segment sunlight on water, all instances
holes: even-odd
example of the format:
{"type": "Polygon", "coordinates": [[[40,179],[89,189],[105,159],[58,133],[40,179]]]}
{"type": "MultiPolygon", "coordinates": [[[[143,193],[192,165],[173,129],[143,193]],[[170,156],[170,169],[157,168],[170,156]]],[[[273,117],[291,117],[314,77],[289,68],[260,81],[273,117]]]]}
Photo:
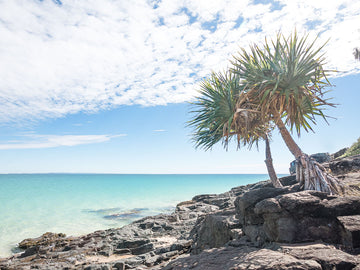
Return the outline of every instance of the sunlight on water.
{"type": "Polygon", "coordinates": [[[26,238],[37,237],[46,232],[61,232],[70,235],[79,235],[89,233],[96,230],[122,226],[136,219],[146,216],[161,213],[169,213],[174,211],[176,204],[182,201],[191,199],[194,195],[210,193],[219,193],[227,191],[233,187],[268,179],[267,175],[110,175],[58,174],[20,175],[0,175],[0,257],[11,255],[11,248],[15,247],[17,243],[26,238]]]}

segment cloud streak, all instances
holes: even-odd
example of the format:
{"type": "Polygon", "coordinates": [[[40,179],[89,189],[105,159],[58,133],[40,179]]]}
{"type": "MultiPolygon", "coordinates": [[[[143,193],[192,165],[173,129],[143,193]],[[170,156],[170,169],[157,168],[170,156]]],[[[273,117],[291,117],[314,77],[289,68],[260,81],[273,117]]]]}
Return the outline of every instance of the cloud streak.
{"type": "Polygon", "coordinates": [[[25,136],[31,139],[24,140],[10,141],[6,143],[0,144],[0,150],[28,149],[35,149],[52,148],[64,146],[71,147],[69,146],[74,146],[88,144],[100,143],[105,142],[117,137],[126,136],[125,134],[121,134],[117,135],[31,135],[25,136]]]}
{"type": "Polygon", "coordinates": [[[0,1],[0,123],[61,117],[82,111],[92,112],[117,106],[137,104],[149,106],[188,101],[194,96],[197,82],[212,70],[220,70],[226,67],[230,58],[239,48],[253,42],[262,42],[265,35],[273,36],[279,30],[288,33],[296,27],[300,33],[306,29],[313,36],[320,33],[320,42],[332,38],[325,49],[329,60],[328,67],[337,69],[347,74],[360,73],[360,66],[353,60],[352,49],[360,45],[360,31],[358,24],[360,5],[359,1],[278,1],[255,4],[251,1],[173,1],[94,1],[0,1]]]}

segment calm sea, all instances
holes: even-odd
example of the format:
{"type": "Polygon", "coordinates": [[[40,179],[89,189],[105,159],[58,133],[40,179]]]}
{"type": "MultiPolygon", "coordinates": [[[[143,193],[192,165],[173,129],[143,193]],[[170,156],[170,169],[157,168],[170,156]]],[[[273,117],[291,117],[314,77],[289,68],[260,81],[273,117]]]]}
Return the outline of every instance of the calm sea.
{"type": "Polygon", "coordinates": [[[215,193],[221,193],[229,190],[233,187],[268,179],[267,175],[244,174],[238,175],[134,175],[102,174],[15,174],[13,175],[0,175],[0,257],[11,255],[11,249],[15,247],[18,242],[26,238],[39,236],[45,232],[61,232],[70,235],[82,235],[100,229],[105,229],[113,227],[120,227],[134,220],[144,216],[172,212],[178,202],[192,199],[193,195],[215,193]]]}

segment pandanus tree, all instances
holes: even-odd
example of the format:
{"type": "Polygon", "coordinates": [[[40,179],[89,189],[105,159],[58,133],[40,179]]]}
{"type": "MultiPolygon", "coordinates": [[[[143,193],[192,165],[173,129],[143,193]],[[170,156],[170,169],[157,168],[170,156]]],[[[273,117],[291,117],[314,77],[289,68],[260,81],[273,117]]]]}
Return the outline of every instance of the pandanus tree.
{"type": "Polygon", "coordinates": [[[222,73],[212,73],[210,77],[203,80],[200,86],[199,95],[193,105],[195,109],[191,112],[195,114],[193,119],[188,124],[194,128],[193,139],[197,148],[200,147],[205,150],[209,150],[217,143],[222,141],[224,148],[228,149],[229,142],[234,138],[237,143],[237,147],[246,146],[250,148],[254,145],[258,146],[259,140],[264,140],[266,144],[266,159],[265,161],[271,181],[276,188],[282,186],[276,175],[273,165],[272,160],[269,142],[269,134],[272,128],[269,121],[264,121],[259,111],[257,111],[255,106],[242,97],[242,90],[239,77],[228,72],[222,73]],[[243,101],[239,102],[240,98],[243,101]]]}
{"type": "Polygon", "coordinates": [[[326,87],[331,86],[327,78],[330,71],[324,69],[325,58],[321,51],[325,44],[319,47],[315,47],[316,39],[309,43],[308,36],[298,37],[296,32],[288,37],[278,34],[275,40],[267,41],[261,46],[252,45],[249,52],[243,49],[234,57],[232,72],[239,77],[239,87],[243,89],[244,97],[253,104],[257,104],[257,110],[261,112],[261,118],[265,121],[270,121],[276,125],[285,143],[297,161],[297,179],[305,189],[322,191],[332,194],[340,193],[341,186],[338,180],[324,169],[321,165],[304,153],[294,140],[287,127],[293,132],[294,128],[299,136],[302,130],[312,131],[312,124],[316,124],[315,117],[320,116],[326,120],[327,116],[323,113],[327,106],[335,106],[324,98],[326,87]]]}

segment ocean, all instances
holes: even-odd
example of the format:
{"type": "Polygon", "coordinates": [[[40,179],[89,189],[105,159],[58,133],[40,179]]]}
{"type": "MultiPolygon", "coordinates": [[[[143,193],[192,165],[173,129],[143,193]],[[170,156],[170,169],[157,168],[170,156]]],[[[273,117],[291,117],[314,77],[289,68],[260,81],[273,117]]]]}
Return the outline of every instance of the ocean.
{"type": "Polygon", "coordinates": [[[5,257],[11,255],[17,243],[26,238],[38,237],[46,232],[60,232],[70,235],[80,235],[103,229],[120,227],[142,217],[162,213],[171,213],[179,202],[191,199],[194,195],[220,193],[225,192],[234,187],[268,179],[267,175],[260,174],[216,175],[148,175],[96,174],[5,174],[0,176],[0,257],[5,257]]]}

